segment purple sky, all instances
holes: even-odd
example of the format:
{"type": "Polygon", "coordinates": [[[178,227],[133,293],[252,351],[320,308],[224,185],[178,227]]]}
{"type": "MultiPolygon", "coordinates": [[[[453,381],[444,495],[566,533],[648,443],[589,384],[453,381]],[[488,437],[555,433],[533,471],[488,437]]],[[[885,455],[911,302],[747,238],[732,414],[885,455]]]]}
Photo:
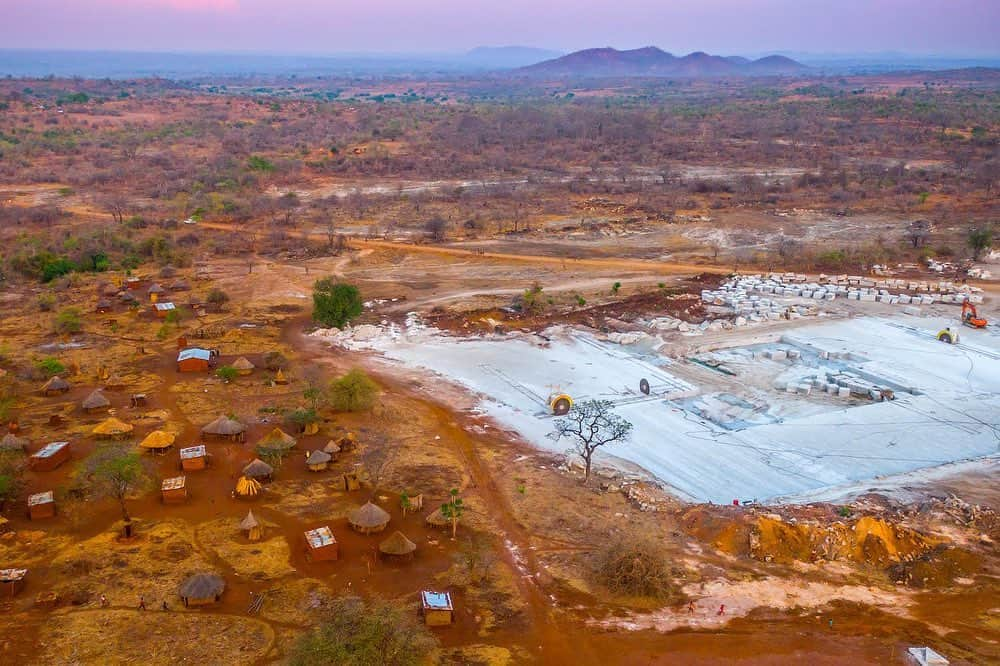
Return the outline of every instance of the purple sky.
{"type": "Polygon", "coordinates": [[[237,0],[0,0],[0,47],[141,50],[253,51],[327,53],[350,52],[430,52],[459,51],[480,45],[518,44],[566,50],[609,45],[623,49],[653,44],[676,53],[703,50],[724,55],[785,50],[836,53],[888,51],[958,55],[1000,55],[1000,0],[237,0]]]}

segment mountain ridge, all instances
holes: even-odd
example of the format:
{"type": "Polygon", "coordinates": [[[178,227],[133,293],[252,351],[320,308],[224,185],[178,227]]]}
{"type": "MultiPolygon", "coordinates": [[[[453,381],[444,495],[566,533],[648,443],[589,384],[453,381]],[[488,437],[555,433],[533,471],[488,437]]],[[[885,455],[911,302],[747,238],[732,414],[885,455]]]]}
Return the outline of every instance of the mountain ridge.
{"type": "Polygon", "coordinates": [[[655,46],[648,46],[629,50],[620,50],[609,47],[583,49],[566,55],[519,68],[514,73],[530,76],[628,77],[660,77],[671,76],[691,78],[716,78],[734,76],[760,76],[796,74],[808,70],[806,66],[784,56],[774,55],[752,60],[736,56],[725,57],[698,51],[682,56],[676,56],[655,46]]]}

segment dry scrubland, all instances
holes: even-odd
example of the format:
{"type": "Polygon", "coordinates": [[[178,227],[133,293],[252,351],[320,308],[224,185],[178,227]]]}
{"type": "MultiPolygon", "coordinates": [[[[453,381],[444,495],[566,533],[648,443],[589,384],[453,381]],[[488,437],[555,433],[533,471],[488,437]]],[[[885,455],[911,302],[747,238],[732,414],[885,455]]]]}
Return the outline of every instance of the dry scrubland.
{"type": "MultiPolygon", "coordinates": [[[[588,485],[563,456],[537,449],[483,410],[480,397],[432,372],[367,351],[332,348],[308,334],[313,281],[331,275],[358,286],[368,305],[356,323],[405,328],[408,311],[448,334],[467,335],[533,334],[561,324],[598,336],[630,330],[643,320],[670,315],[692,325],[723,316],[699,298],[734,268],[868,274],[877,263],[900,275],[932,280],[923,260],[946,261],[949,278],[992,269],[968,240],[997,217],[997,78],[990,72],[857,79],[614,85],[596,91],[579,82],[534,82],[507,105],[495,81],[361,84],[347,81],[188,84],[46,80],[0,82],[0,408],[34,452],[48,441],[71,440],[74,459],[52,472],[25,470],[19,454],[4,454],[3,469],[17,479],[3,505],[0,565],[30,568],[25,590],[0,602],[0,659],[14,663],[284,662],[298,639],[345,592],[386,599],[415,614],[419,589],[448,589],[457,605],[454,625],[434,630],[433,663],[647,663],[669,654],[688,664],[738,658],[747,663],[900,663],[906,646],[931,644],[958,664],[998,660],[996,463],[894,486],[886,480],[836,502],[738,507],[683,502],[640,471],[600,468],[588,485]],[[128,494],[137,537],[121,541],[122,510],[76,471],[90,454],[110,446],[90,431],[111,414],[133,425],[129,446],[158,428],[176,434],[179,447],[201,441],[200,427],[224,413],[249,425],[245,443],[209,440],[210,468],[187,474],[189,500],[176,506],[160,503],[159,479],[177,474],[177,451],[148,459],[150,483],[128,494]],[[318,433],[302,435],[257,499],[235,499],[231,492],[259,440],[316,399],[318,433]],[[353,367],[363,367],[381,388],[372,408],[349,413],[317,399],[317,390],[353,367]],[[228,383],[211,373],[178,374],[173,361],[180,338],[220,351],[220,367],[244,355],[257,369],[228,383]],[[142,290],[134,307],[112,294],[128,272],[162,284],[179,308],[169,319],[156,319],[142,290]],[[189,574],[221,573],[227,586],[219,604],[185,610],[176,589],[189,574]],[[346,516],[370,497],[392,515],[384,535],[351,533],[346,516]],[[301,532],[331,524],[342,551],[338,562],[308,561],[301,532]],[[352,432],[361,444],[321,472],[306,471],[304,454],[352,432]],[[423,521],[453,490],[466,502],[456,537],[423,521]],[[413,561],[375,560],[374,547],[397,528],[418,545],[413,561]],[[59,509],[55,519],[28,521],[26,495],[52,489],[59,509]],[[86,414],[79,403],[111,378],[108,407],[86,414]],[[52,372],[70,381],[69,393],[44,397],[38,390],[52,372]],[[237,527],[250,508],[265,530],[253,543],[237,527]],[[345,492],[341,475],[367,466],[363,488],[345,492]],[[423,493],[425,508],[403,517],[399,497],[423,493]],[[395,451],[382,475],[371,453],[395,451]],[[249,612],[251,593],[265,596],[259,612],[249,612]],[[145,405],[130,405],[134,392],[149,396],[145,405]]],[[[668,337],[674,360],[727,341],[723,331],[700,338],[668,337]]],[[[881,305],[837,304],[836,318],[889,314],[881,305]]],[[[995,321],[995,284],[972,281],[986,290],[982,312],[995,321]]],[[[798,325],[784,320],[757,328],[762,337],[798,325]]],[[[956,306],[937,305],[930,314],[957,321],[956,306]]]]}

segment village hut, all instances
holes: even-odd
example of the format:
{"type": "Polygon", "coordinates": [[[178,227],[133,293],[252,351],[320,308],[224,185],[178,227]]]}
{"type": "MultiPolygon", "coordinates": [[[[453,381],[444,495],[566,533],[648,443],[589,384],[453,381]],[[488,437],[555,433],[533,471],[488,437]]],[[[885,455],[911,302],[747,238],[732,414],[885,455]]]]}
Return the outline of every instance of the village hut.
{"type": "Polygon", "coordinates": [[[179,594],[185,606],[195,606],[206,605],[218,602],[225,589],[225,581],[220,575],[206,573],[200,573],[189,577],[179,586],[179,594]]]}
{"type": "Polygon", "coordinates": [[[276,373],[274,377],[274,383],[280,385],[287,385],[289,382],[287,378],[282,369],[279,368],[276,373]]]}
{"type": "Polygon", "coordinates": [[[426,517],[425,522],[429,525],[435,527],[444,527],[450,525],[451,522],[445,515],[440,507],[426,517]]]}
{"type": "Polygon", "coordinates": [[[29,518],[32,520],[54,517],[56,512],[56,508],[53,491],[48,491],[34,494],[29,496],[27,502],[29,518]]]}
{"type": "Polygon", "coordinates": [[[423,615],[425,624],[429,626],[445,626],[452,624],[454,611],[451,598],[449,592],[438,592],[425,590],[421,592],[421,614],[423,615]]]}
{"type": "Polygon", "coordinates": [[[116,374],[111,374],[105,382],[105,388],[112,391],[119,390],[123,389],[125,386],[125,382],[120,375],[116,374]]]}
{"type": "Polygon", "coordinates": [[[159,284],[154,282],[147,291],[150,301],[155,303],[161,295],[167,291],[159,284]]]}
{"type": "Polygon", "coordinates": [[[87,412],[92,412],[108,408],[110,405],[110,401],[105,397],[100,389],[96,389],[86,398],[81,403],[82,409],[87,412]]]}
{"type": "Polygon", "coordinates": [[[255,368],[254,364],[244,357],[240,357],[230,365],[238,372],[238,374],[243,376],[250,375],[255,368]]]}
{"type": "Polygon", "coordinates": [[[211,350],[195,347],[180,350],[177,357],[176,363],[178,372],[186,373],[189,372],[207,372],[210,368],[213,362],[213,358],[211,350]]]}
{"type": "Polygon", "coordinates": [[[114,417],[109,417],[94,428],[91,433],[100,438],[123,438],[132,432],[135,427],[130,424],[126,423],[114,417]]]}
{"type": "Polygon", "coordinates": [[[176,311],[176,307],[174,303],[169,301],[164,301],[162,302],[158,302],[153,305],[153,309],[157,318],[164,319],[172,312],[176,311]]]}
{"type": "Polygon", "coordinates": [[[286,433],[280,428],[276,427],[261,440],[258,444],[258,448],[286,451],[293,449],[297,446],[297,440],[290,435],[286,433]]]}
{"type": "Polygon", "coordinates": [[[336,460],[337,456],[341,451],[340,447],[335,441],[331,440],[324,446],[323,451],[330,455],[332,460],[336,460]]]}
{"type": "Polygon", "coordinates": [[[390,537],[380,543],[379,550],[382,555],[389,557],[404,559],[411,559],[416,549],[416,545],[399,531],[395,531],[390,537]]]}
{"type": "Polygon", "coordinates": [[[170,289],[172,291],[178,292],[179,291],[188,291],[192,288],[189,282],[183,279],[179,279],[171,284],[170,289]]]}
{"type": "Polygon", "coordinates": [[[352,528],[356,531],[363,534],[371,534],[380,532],[384,530],[390,520],[390,514],[380,507],[370,501],[364,505],[349,514],[348,520],[352,528]]]}
{"type": "Polygon", "coordinates": [[[354,450],[357,446],[357,438],[353,432],[348,432],[336,442],[341,452],[348,452],[354,450]]]}
{"type": "Polygon", "coordinates": [[[162,430],[157,430],[148,434],[139,444],[140,448],[156,453],[165,453],[168,449],[172,447],[176,439],[176,435],[162,430]]]}
{"type": "Polygon", "coordinates": [[[243,441],[245,436],[246,426],[237,420],[224,416],[220,416],[202,428],[202,434],[228,438],[237,441],[243,441]]]}
{"type": "Polygon", "coordinates": [[[164,479],[161,483],[161,496],[162,502],[166,504],[177,503],[182,503],[187,500],[186,477],[182,476],[173,477],[164,479]]]}
{"type": "Polygon", "coordinates": [[[343,488],[345,492],[350,492],[359,490],[361,486],[361,481],[359,472],[355,471],[350,471],[343,474],[342,478],[343,488]]]}
{"type": "Polygon", "coordinates": [[[273,467],[262,460],[258,458],[252,461],[243,468],[242,472],[243,476],[252,479],[263,482],[272,480],[272,476],[274,471],[273,467]]]}
{"type": "Polygon", "coordinates": [[[66,441],[50,442],[44,447],[30,456],[29,461],[29,467],[35,471],[50,471],[56,469],[63,463],[70,459],[71,452],[69,442],[66,441]]]}
{"type": "Polygon", "coordinates": [[[41,388],[42,393],[47,396],[52,396],[65,393],[70,390],[70,384],[63,378],[57,375],[49,379],[41,388]]]}
{"type": "Polygon", "coordinates": [[[0,440],[0,451],[15,451],[26,452],[29,442],[28,438],[21,438],[12,433],[9,433],[0,440]]]}
{"type": "Polygon", "coordinates": [[[243,476],[238,479],[235,489],[237,496],[247,498],[256,496],[261,492],[262,484],[257,480],[243,476]]]}
{"type": "Polygon", "coordinates": [[[181,469],[188,471],[195,471],[205,469],[207,465],[207,451],[205,445],[202,444],[180,449],[179,454],[181,469]]]}
{"type": "Polygon", "coordinates": [[[113,305],[110,300],[105,298],[98,299],[95,309],[96,313],[100,314],[104,314],[109,312],[113,309],[113,305]]]}
{"type": "Polygon", "coordinates": [[[9,568],[0,570],[0,590],[6,596],[12,597],[19,593],[24,587],[24,583],[28,570],[19,568],[9,568]]]}
{"type": "Polygon", "coordinates": [[[250,542],[257,542],[262,538],[263,534],[262,526],[253,514],[251,509],[249,510],[247,515],[240,524],[240,529],[245,532],[250,542]]]}
{"type": "Polygon", "coordinates": [[[321,450],[315,450],[310,452],[306,459],[306,464],[309,470],[314,471],[325,471],[332,459],[331,455],[321,450]]]}
{"type": "Polygon", "coordinates": [[[339,545],[328,525],[304,532],[307,557],[312,561],[326,561],[339,559],[339,545]]]}

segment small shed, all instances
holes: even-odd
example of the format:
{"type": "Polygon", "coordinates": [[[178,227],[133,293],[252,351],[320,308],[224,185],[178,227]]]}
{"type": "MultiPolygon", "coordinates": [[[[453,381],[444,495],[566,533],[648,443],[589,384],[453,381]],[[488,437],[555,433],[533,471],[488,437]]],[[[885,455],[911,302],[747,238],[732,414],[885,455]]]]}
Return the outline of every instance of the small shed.
{"type": "Polygon", "coordinates": [[[195,471],[205,469],[207,465],[207,451],[204,444],[197,445],[180,449],[179,453],[181,469],[185,471],[195,471]]]}
{"type": "Polygon", "coordinates": [[[28,438],[22,438],[18,437],[13,433],[8,433],[2,438],[0,438],[0,451],[13,451],[26,452],[29,442],[28,438]]]}
{"type": "Polygon", "coordinates": [[[255,368],[254,364],[244,357],[240,357],[230,365],[238,372],[238,374],[243,376],[250,375],[255,368]]]}
{"type": "Polygon", "coordinates": [[[155,303],[153,307],[157,318],[164,319],[172,312],[176,311],[176,307],[174,303],[169,301],[155,303]]]}
{"type": "Polygon", "coordinates": [[[267,482],[271,481],[274,470],[272,466],[260,459],[256,458],[245,466],[242,471],[243,476],[262,482],[267,482]]]}
{"type": "Polygon", "coordinates": [[[119,374],[111,374],[105,382],[105,389],[113,391],[121,390],[126,386],[125,382],[119,374]]]}
{"type": "Polygon", "coordinates": [[[241,476],[238,480],[235,487],[235,492],[237,496],[245,498],[255,497],[260,494],[263,485],[257,480],[243,476],[241,476]]]}
{"type": "Polygon", "coordinates": [[[9,568],[0,570],[0,591],[5,596],[13,597],[23,589],[28,570],[19,568],[9,568]]]}
{"type": "Polygon", "coordinates": [[[212,362],[212,354],[210,350],[194,347],[184,349],[179,352],[177,358],[177,371],[182,373],[193,372],[206,372],[210,369],[212,362]]]}
{"type": "Polygon", "coordinates": [[[354,471],[343,473],[342,480],[344,492],[356,491],[360,489],[361,485],[359,472],[354,471]]]}
{"type": "Polygon", "coordinates": [[[56,509],[53,490],[34,494],[29,496],[27,502],[29,518],[33,520],[55,517],[56,509]]]}
{"type": "Polygon", "coordinates": [[[429,626],[445,626],[452,624],[454,610],[449,592],[438,592],[425,590],[421,592],[421,614],[423,615],[425,624],[429,626]]]}
{"type": "Polygon", "coordinates": [[[379,544],[379,551],[383,556],[402,559],[411,559],[416,549],[416,544],[399,531],[396,531],[388,538],[379,544]]]}
{"type": "Polygon", "coordinates": [[[237,420],[224,416],[220,416],[202,428],[202,434],[222,438],[227,438],[236,441],[243,441],[245,437],[246,426],[237,420]]]}
{"type": "Polygon", "coordinates": [[[324,526],[315,529],[306,531],[304,534],[307,550],[307,556],[313,561],[326,561],[339,559],[339,546],[332,532],[328,526],[324,526]]]}
{"type": "Polygon", "coordinates": [[[144,289],[149,284],[148,280],[134,276],[126,277],[125,284],[126,289],[133,291],[144,289]]]}
{"type": "Polygon", "coordinates": [[[110,417],[99,424],[92,430],[92,434],[100,438],[109,438],[120,439],[125,437],[131,433],[134,429],[132,425],[124,422],[114,417],[110,417]]]}
{"type": "Polygon", "coordinates": [[[240,529],[245,532],[249,541],[254,542],[259,541],[263,535],[263,530],[261,525],[252,512],[252,510],[249,510],[247,515],[240,524],[240,529]]]}
{"type": "Polygon", "coordinates": [[[179,586],[179,595],[186,607],[212,604],[219,601],[225,589],[225,581],[220,575],[207,573],[200,573],[189,577],[179,586]]]}
{"type": "Polygon", "coordinates": [[[67,393],[70,389],[70,383],[60,376],[57,375],[52,377],[44,383],[41,389],[42,393],[46,396],[52,396],[67,393]]]}
{"type": "Polygon", "coordinates": [[[371,534],[383,531],[390,521],[390,514],[380,507],[370,501],[362,506],[350,513],[348,517],[349,523],[354,530],[363,534],[371,534]]]}
{"type": "Polygon", "coordinates": [[[162,502],[166,504],[182,503],[187,500],[186,477],[182,476],[173,477],[164,479],[161,484],[161,494],[162,502]]]}
{"type": "Polygon", "coordinates": [[[332,455],[321,450],[314,450],[307,455],[306,464],[309,470],[314,471],[325,471],[332,459],[332,455]]]}
{"type": "Polygon", "coordinates": [[[52,442],[30,456],[29,461],[29,467],[35,471],[50,471],[55,469],[65,462],[70,459],[71,452],[69,442],[65,441],[52,442]]]}
{"type": "Polygon", "coordinates": [[[258,443],[258,447],[268,449],[274,449],[287,452],[297,446],[297,440],[293,437],[285,432],[280,428],[276,427],[261,440],[258,443]]]}
{"type": "Polygon", "coordinates": [[[108,408],[110,406],[110,402],[103,394],[102,389],[96,389],[86,398],[82,401],[81,406],[84,411],[89,412],[99,411],[99,410],[108,408]]]}
{"type": "Polygon", "coordinates": [[[150,433],[140,442],[139,447],[148,451],[159,454],[164,454],[167,450],[173,446],[176,438],[175,434],[161,430],[157,430],[150,433]]]}

